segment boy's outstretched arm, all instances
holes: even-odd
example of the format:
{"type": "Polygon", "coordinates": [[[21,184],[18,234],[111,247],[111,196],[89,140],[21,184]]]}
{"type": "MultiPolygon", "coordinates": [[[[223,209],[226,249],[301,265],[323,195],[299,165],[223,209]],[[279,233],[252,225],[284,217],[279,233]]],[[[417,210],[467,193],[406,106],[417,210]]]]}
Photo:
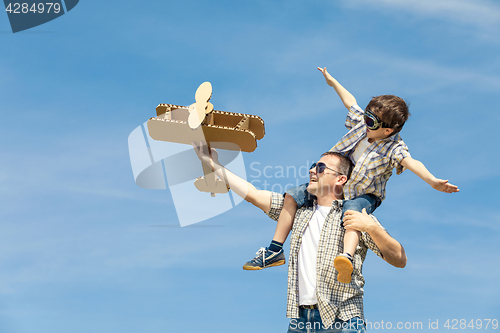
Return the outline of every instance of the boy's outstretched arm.
{"type": "Polygon", "coordinates": [[[333,87],[341,99],[344,105],[347,109],[350,109],[350,107],[357,104],[357,102],[353,95],[347,90],[335,79],[328,73],[326,68],[327,67],[323,68],[318,67],[318,70],[320,70],[324,76],[327,84],[333,87]]]}
{"type": "Polygon", "coordinates": [[[193,147],[197,155],[201,162],[212,167],[216,175],[230,186],[231,190],[244,199],[262,210],[266,213],[271,209],[271,191],[260,190],[256,189],[252,184],[234,174],[223,166],[219,164],[216,150],[212,148],[209,155],[207,146],[201,142],[198,144],[192,142],[193,147]]]}
{"type": "Polygon", "coordinates": [[[426,168],[423,163],[410,157],[407,157],[402,160],[401,165],[408,169],[414,173],[434,188],[435,189],[447,193],[459,192],[458,187],[452,184],[448,183],[448,180],[439,179],[432,175],[426,168]]]}

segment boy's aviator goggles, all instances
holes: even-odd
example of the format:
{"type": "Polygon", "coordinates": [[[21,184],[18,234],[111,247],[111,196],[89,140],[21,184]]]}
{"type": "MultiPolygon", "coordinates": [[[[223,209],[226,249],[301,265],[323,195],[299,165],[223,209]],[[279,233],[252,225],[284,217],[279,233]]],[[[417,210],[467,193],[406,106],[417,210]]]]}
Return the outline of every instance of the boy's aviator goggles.
{"type": "Polygon", "coordinates": [[[339,175],[341,175],[343,174],[339,172],[326,166],[326,164],[322,162],[317,162],[319,163],[313,163],[310,168],[310,170],[315,168],[317,174],[322,173],[326,170],[324,169],[328,169],[335,172],[339,175]]]}
{"type": "Polygon", "coordinates": [[[368,129],[372,130],[376,130],[381,127],[384,128],[390,128],[388,125],[383,122],[373,113],[368,109],[366,109],[364,113],[364,117],[365,123],[368,129]]]}

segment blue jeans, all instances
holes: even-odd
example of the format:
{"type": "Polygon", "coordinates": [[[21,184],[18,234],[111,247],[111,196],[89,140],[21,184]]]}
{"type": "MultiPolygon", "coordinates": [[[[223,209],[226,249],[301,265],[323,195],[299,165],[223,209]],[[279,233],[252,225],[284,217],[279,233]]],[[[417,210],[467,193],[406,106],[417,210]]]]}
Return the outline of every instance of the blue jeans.
{"type": "Polygon", "coordinates": [[[343,211],[342,209],[343,214],[348,210],[352,210],[362,212],[362,209],[365,208],[367,213],[370,214],[374,212],[377,207],[381,204],[381,200],[376,196],[372,194],[365,194],[356,197],[350,200],[345,200],[343,204],[343,211]]]}
{"type": "MultiPolygon", "coordinates": [[[[347,210],[352,210],[362,212],[362,209],[365,208],[367,213],[370,214],[374,212],[377,207],[381,204],[381,200],[376,196],[372,194],[365,194],[354,198],[350,200],[345,200],[343,204],[342,215],[342,221],[344,214],[347,210]]],[[[341,224],[343,228],[343,221],[341,224]]]]}
{"type": "Polygon", "coordinates": [[[297,204],[297,208],[299,208],[303,206],[312,206],[315,197],[314,195],[309,193],[307,190],[308,182],[297,187],[289,189],[285,193],[293,197],[293,198],[297,204]]]}
{"type": "Polygon", "coordinates": [[[347,321],[343,321],[337,318],[334,323],[327,327],[324,326],[318,309],[311,309],[299,308],[299,318],[295,318],[291,319],[289,324],[288,333],[340,333],[366,333],[364,321],[358,317],[354,317],[347,321]]]}

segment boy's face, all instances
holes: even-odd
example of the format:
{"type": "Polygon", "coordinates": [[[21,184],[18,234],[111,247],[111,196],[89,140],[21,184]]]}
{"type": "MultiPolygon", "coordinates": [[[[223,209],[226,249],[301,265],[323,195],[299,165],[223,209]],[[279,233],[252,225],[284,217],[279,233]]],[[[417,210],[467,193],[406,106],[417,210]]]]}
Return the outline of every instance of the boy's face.
{"type": "Polygon", "coordinates": [[[387,128],[382,128],[382,127],[375,130],[371,130],[367,128],[367,137],[370,143],[371,142],[387,138],[388,137],[393,133],[393,129],[387,128]]]}
{"type": "Polygon", "coordinates": [[[385,125],[381,120],[381,115],[373,112],[367,109],[364,115],[364,119],[367,126],[367,135],[369,142],[371,142],[389,137],[393,133],[393,129],[388,128],[384,127],[385,125]],[[376,129],[372,129],[368,128],[373,126],[373,127],[380,126],[376,129]]]}

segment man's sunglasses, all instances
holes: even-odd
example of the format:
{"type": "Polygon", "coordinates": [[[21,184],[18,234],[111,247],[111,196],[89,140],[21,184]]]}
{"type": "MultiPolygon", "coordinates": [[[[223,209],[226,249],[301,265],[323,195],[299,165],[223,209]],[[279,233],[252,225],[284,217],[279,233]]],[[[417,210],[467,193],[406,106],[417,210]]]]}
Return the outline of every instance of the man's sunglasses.
{"type": "Polygon", "coordinates": [[[364,117],[365,123],[368,129],[372,130],[376,130],[381,127],[384,128],[390,128],[388,125],[383,122],[372,112],[370,110],[366,109],[364,113],[364,117]]]}
{"type": "Polygon", "coordinates": [[[317,162],[319,163],[313,163],[310,168],[310,170],[315,168],[317,174],[322,173],[326,170],[324,169],[328,169],[335,172],[339,175],[341,175],[343,174],[339,172],[326,166],[326,164],[322,162],[317,162]]]}

